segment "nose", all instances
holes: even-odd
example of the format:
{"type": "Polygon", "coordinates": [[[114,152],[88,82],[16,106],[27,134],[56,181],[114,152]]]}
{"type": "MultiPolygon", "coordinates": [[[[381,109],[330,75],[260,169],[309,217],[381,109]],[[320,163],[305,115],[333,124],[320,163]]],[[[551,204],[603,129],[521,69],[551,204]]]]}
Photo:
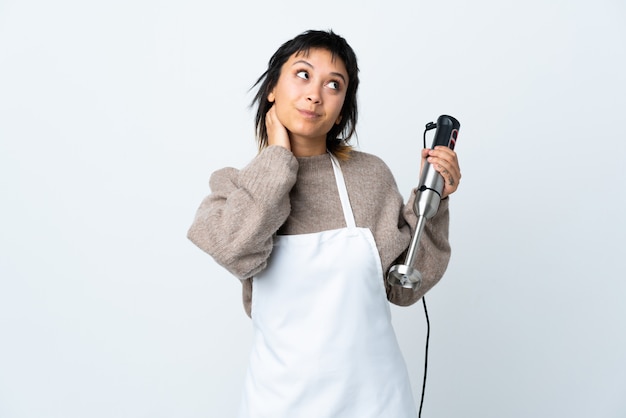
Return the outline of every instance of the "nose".
{"type": "Polygon", "coordinates": [[[317,104],[321,103],[321,98],[320,87],[316,86],[311,86],[307,92],[307,101],[308,101],[312,103],[317,104]]]}

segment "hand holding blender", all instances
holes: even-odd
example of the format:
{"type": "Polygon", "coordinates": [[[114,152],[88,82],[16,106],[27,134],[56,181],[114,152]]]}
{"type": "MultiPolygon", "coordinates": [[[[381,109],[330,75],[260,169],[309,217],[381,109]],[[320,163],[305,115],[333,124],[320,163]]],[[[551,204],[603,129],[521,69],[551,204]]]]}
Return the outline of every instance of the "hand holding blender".
{"type": "MultiPolygon", "coordinates": [[[[426,220],[430,219],[436,214],[443,195],[446,180],[427,159],[422,169],[414,203],[414,210],[417,216],[417,224],[404,263],[392,266],[387,275],[387,279],[390,284],[412,289],[418,289],[422,281],[422,274],[413,267],[417,251],[426,220]]],[[[460,123],[453,117],[446,115],[441,115],[438,119],[436,124],[430,123],[426,125],[426,130],[436,127],[435,137],[431,148],[433,149],[437,146],[444,146],[453,150],[457,139],[460,123]]],[[[449,184],[453,185],[459,180],[450,175],[448,179],[449,184]]],[[[443,174],[448,174],[444,168],[443,174]]]]}

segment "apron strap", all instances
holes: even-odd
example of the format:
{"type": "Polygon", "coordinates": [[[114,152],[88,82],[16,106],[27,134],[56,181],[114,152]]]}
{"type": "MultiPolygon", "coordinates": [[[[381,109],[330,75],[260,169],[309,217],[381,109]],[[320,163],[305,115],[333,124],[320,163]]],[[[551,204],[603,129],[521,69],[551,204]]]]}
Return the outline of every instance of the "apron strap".
{"type": "Polygon", "coordinates": [[[347,189],[340,165],[337,159],[333,154],[329,152],[332,163],[334,173],[341,203],[347,227],[350,228],[355,228],[356,226],[355,220],[348,196],[347,189]]]}

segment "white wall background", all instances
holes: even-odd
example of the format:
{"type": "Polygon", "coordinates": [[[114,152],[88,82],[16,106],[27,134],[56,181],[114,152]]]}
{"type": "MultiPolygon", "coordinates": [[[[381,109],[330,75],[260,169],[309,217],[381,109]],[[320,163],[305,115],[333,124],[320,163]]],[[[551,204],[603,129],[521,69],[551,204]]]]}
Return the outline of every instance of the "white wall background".
{"type": "MultiPolygon", "coordinates": [[[[397,1],[239,2],[116,0],[106,2],[2,0],[0,10],[0,418],[231,417],[236,412],[250,341],[250,323],[241,306],[239,284],[184,237],[213,171],[227,165],[242,167],[255,153],[249,88],[264,70],[268,58],[281,43],[307,29],[332,29],[349,39],[361,61],[359,148],[385,158],[405,193],[416,183],[423,125],[445,113],[456,116],[462,124],[458,147],[464,181],[452,201],[452,260],[445,278],[427,297],[432,325],[429,371],[424,417],[626,417],[625,209],[626,7],[624,1],[397,1]]],[[[419,399],[426,325],[420,303],[409,308],[393,310],[396,327],[419,399]]]]}

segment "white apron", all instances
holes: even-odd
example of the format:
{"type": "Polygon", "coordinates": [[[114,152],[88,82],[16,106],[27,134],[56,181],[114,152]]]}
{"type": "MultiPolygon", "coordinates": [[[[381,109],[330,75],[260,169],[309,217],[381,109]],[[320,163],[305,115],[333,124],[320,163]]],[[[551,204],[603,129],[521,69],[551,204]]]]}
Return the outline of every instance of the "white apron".
{"type": "Polygon", "coordinates": [[[308,234],[275,236],[274,248],[266,269],[253,279],[252,306],[251,310],[254,329],[254,339],[239,418],[414,418],[416,413],[407,371],[391,323],[390,309],[386,296],[380,258],[370,229],[356,227],[341,169],[335,157],[331,156],[347,228],[308,234]]]}

